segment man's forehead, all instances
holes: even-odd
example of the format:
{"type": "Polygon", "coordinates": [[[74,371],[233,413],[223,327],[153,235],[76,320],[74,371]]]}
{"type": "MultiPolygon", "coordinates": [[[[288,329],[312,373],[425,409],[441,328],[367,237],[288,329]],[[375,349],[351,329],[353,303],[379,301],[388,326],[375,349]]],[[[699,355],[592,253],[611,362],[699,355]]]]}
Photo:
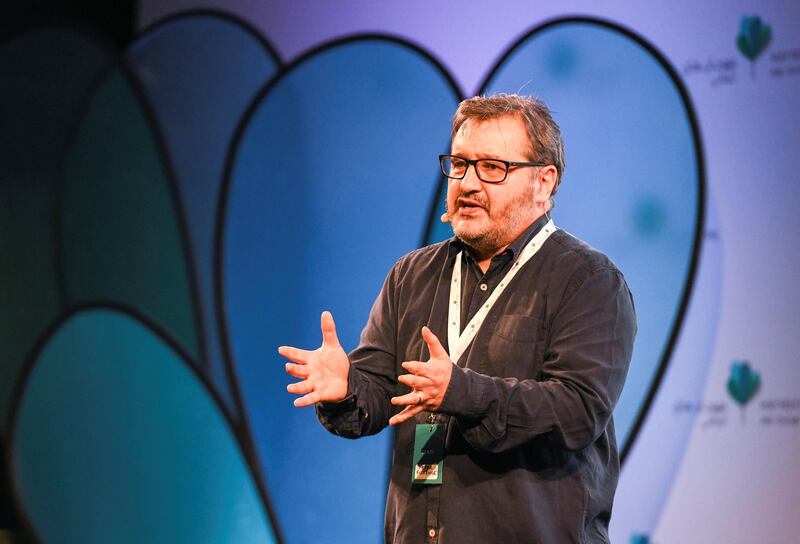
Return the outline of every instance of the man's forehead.
{"type": "Polygon", "coordinates": [[[494,139],[498,144],[502,144],[507,150],[519,150],[525,153],[531,152],[531,144],[524,121],[516,114],[490,117],[486,119],[472,118],[467,119],[459,128],[454,136],[453,145],[459,140],[470,139],[474,137],[485,137],[494,139]]]}

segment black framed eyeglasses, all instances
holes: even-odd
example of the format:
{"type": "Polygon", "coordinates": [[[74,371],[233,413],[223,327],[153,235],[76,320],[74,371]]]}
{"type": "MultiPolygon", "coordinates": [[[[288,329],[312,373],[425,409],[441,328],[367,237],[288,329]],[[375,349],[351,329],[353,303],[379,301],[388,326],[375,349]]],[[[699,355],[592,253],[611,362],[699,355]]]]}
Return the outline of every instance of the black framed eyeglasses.
{"type": "Polygon", "coordinates": [[[477,176],[481,181],[489,183],[499,183],[504,181],[507,177],[510,168],[515,167],[531,167],[546,166],[546,163],[538,162],[515,162],[496,159],[490,159],[486,158],[470,160],[456,155],[439,155],[441,169],[444,175],[452,179],[463,179],[466,175],[468,169],[471,164],[474,168],[477,176]]]}

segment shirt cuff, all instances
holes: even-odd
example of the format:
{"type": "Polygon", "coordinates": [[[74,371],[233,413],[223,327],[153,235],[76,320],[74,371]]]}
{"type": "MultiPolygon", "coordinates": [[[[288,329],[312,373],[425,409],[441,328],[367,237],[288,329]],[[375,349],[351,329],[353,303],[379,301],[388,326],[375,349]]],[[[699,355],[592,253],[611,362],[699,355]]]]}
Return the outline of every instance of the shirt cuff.
{"type": "Polygon", "coordinates": [[[357,371],[351,366],[348,376],[348,388],[347,395],[341,401],[335,402],[320,402],[315,405],[317,417],[324,427],[335,434],[349,434],[353,429],[358,427],[359,412],[357,402],[358,385],[356,376],[357,371]]]}
{"type": "Polygon", "coordinates": [[[481,418],[487,389],[484,383],[485,377],[469,369],[465,369],[453,364],[450,381],[446,392],[438,411],[445,414],[457,417],[481,418]]]}

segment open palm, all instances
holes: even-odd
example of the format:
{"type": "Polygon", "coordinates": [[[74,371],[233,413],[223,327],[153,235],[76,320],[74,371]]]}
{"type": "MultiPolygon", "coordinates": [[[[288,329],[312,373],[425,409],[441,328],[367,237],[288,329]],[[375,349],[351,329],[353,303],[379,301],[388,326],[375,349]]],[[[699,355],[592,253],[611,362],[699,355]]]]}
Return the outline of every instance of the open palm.
{"type": "Polygon", "coordinates": [[[345,398],[348,390],[348,378],[350,363],[347,355],[339,343],[333,318],[330,312],[324,311],[321,317],[322,345],[317,349],[312,351],[286,346],[279,347],[278,353],[293,362],[286,364],[286,373],[302,380],[287,386],[288,391],[302,396],[294,401],[295,406],[300,407],[312,405],[318,402],[336,402],[345,398]]]}

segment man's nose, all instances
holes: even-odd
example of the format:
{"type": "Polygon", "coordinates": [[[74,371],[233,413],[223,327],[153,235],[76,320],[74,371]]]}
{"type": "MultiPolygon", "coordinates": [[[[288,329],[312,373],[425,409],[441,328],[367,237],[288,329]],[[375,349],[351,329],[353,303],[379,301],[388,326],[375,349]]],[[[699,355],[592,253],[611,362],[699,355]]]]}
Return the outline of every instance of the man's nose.
{"type": "Polygon", "coordinates": [[[468,166],[465,175],[460,181],[462,192],[472,192],[479,191],[482,189],[482,185],[477,175],[477,165],[473,164],[468,166]]]}

